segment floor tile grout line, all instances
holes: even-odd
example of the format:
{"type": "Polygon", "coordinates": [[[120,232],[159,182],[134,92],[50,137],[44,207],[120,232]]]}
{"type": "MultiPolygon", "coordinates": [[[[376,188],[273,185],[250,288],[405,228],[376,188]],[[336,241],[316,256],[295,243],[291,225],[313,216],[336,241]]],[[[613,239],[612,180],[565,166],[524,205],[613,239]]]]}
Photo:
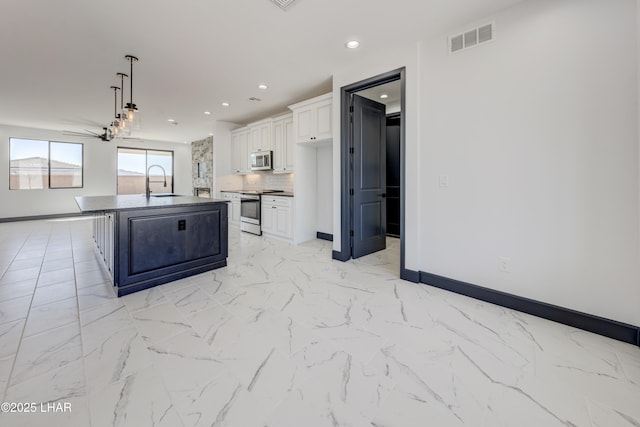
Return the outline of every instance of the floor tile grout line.
{"type": "MultiPolygon", "coordinates": [[[[3,401],[4,401],[10,388],[12,384],[12,378],[17,360],[23,343],[24,335],[26,328],[28,323],[29,315],[37,287],[37,283],[40,275],[40,271],[44,262],[44,255],[43,255],[38,274],[31,297],[31,301],[29,303],[29,307],[25,318],[17,348],[16,349],[12,365],[8,376],[7,383],[4,390],[3,395],[3,401]]],[[[21,250],[32,235],[36,230],[32,230],[21,247],[21,250]]],[[[49,226],[49,232],[47,240],[47,246],[49,242],[51,235],[51,230],[52,226],[49,226]]],[[[20,251],[17,252],[16,257],[17,257],[20,251]]],[[[15,261],[15,256],[12,261],[15,261]]],[[[45,247],[45,254],[46,252],[46,245],[45,247]]]]}
{"type": "Polygon", "coordinates": [[[70,246],[72,257],[72,264],[74,280],[77,314],[77,319],[80,336],[80,346],[84,386],[84,398],[86,402],[87,410],[89,417],[89,423],[88,427],[92,425],[91,406],[89,403],[88,382],[85,359],[85,342],[81,319],[79,300],[77,281],[74,244],[73,235],[71,232],[71,227],[69,227],[70,246]]]}

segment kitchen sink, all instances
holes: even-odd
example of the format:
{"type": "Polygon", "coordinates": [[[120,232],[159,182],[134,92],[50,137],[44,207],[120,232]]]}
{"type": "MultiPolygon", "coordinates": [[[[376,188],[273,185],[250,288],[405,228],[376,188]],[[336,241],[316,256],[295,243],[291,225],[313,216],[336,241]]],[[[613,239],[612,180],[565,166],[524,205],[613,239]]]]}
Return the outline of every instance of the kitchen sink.
{"type": "Polygon", "coordinates": [[[151,194],[151,197],[176,197],[180,196],[178,194],[170,193],[159,193],[157,194],[151,194]]]}

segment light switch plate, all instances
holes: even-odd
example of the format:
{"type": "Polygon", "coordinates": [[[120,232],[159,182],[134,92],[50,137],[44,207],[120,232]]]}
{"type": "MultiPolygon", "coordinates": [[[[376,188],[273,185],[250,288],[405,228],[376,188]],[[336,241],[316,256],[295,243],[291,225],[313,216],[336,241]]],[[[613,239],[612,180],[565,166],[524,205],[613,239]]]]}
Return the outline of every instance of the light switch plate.
{"type": "Polygon", "coordinates": [[[450,187],[449,186],[449,176],[447,175],[439,175],[439,187],[444,188],[450,187]]]}
{"type": "Polygon", "coordinates": [[[504,257],[500,256],[502,257],[498,257],[499,265],[499,271],[508,273],[509,271],[510,273],[510,267],[511,259],[508,257],[504,257]]]}

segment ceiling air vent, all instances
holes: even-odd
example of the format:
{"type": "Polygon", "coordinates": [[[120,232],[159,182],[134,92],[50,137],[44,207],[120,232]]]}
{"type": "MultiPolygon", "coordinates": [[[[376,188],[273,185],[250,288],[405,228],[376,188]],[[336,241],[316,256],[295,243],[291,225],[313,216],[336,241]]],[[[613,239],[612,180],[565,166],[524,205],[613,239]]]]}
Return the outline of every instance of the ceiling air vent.
{"type": "Polygon", "coordinates": [[[491,23],[475,28],[467,30],[461,33],[449,37],[449,53],[455,53],[478,45],[494,40],[494,24],[491,23]]]}
{"type": "Polygon", "coordinates": [[[282,9],[285,10],[293,3],[296,1],[294,0],[270,0],[282,9]]]}

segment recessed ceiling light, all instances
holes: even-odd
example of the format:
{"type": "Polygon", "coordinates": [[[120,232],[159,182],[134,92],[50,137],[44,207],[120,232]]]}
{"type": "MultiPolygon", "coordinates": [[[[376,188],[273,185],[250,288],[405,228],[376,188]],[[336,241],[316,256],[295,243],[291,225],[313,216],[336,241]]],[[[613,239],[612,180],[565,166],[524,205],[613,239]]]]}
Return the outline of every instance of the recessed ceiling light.
{"type": "Polygon", "coordinates": [[[211,112],[209,111],[205,111],[204,114],[207,115],[211,115],[211,112]]]}
{"type": "Polygon", "coordinates": [[[257,87],[262,90],[265,90],[269,87],[265,84],[259,84],[257,87]]]}
{"type": "Polygon", "coordinates": [[[175,122],[175,119],[168,119],[167,121],[171,123],[175,122]]]}
{"type": "Polygon", "coordinates": [[[389,97],[388,94],[381,94],[380,97],[382,99],[387,99],[389,97]]]}
{"type": "Polygon", "coordinates": [[[345,46],[350,49],[354,49],[358,47],[359,47],[360,43],[359,42],[355,40],[351,40],[346,43],[345,46]]]}
{"type": "Polygon", "coordinates": [[[228,107],[231,105],[227,102],[223,102],[220,104],[224,107],[228,107]]]}
{"type": "Polygon", "coordinates": [[[214,134],[213,133],[209,133],[209,136],[213,136],[214,134]]]}

